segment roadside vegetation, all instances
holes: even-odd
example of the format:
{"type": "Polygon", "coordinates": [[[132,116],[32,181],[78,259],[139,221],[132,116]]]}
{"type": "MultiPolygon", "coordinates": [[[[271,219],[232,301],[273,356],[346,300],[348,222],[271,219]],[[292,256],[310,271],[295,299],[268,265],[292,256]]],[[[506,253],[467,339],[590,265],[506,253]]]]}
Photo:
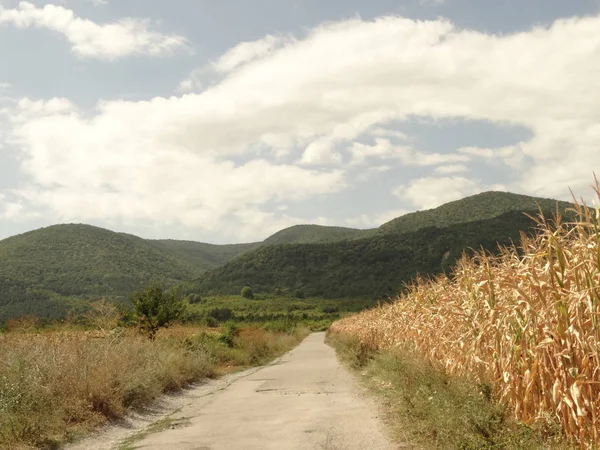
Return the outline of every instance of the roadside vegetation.
{"type": "Polygon", "coordinates": [[[326,331],[331,323],[350,313],[360,311],[373,305],[372,301],[358,299],[330,300],[315,298],[302,298],[272,294],[253,294],[251,299],[242,297],[242,295],[227,295],[203,296],[191,293],[186,295],[188,304],[182,318],[184,322],[199,323],[209,327],[232,321],[240,325],[259,326],[269,329],[286,329],[290,326],[295,326],[307,328],[313,331],[326,331]]]}
{"type": "Polygon", "coordinates": [[[362,343],[357,338],[331,332],[328,336],[328,343],[333,346],[343,362],[356,371],[361,383],[380,400],[386,415],[386,421],[391,427],[392,436],[400,442],[409,442],[416,448],[478,450],[486,449],[503,450],[563,450],[576,448],[566,441],[557,423],[549,423],[542,426],[530,426],[514,419],[508,407],[492,400],[491,385],[478,383],[472,379],[448,373],[442,365],[428,360],[406,348],[400,347],[376,351],[362,343]]]}
{"type": "MultiPolygon", "coordinates": [[[[450,276],[442,275],[432,280],[420,279],[393,302],[335,322],[330,329],[330,335],[372,379],[372,383],[400,401],[395,414],[410,414],[410,420],[402,422],[408,429],[415,420],[414,435],[439,448],[528,448],[562,446],[561,438],[584,448],[600,446],[600,331],[598,321],[600,298],[600,210],[576,205],[576,220],[549,219],[539,215],[536,237],[522,236],[521,247],[504,247],[496,257],[485,251],[460,260],[450,276]]],[[[600,188],[597,184],[596,191],[600,199],[600,188]]]]}
{"type": "Polygon", "coordinates": [[[185,302],[177,301],[175,293],[164,293],[155,285],[133,295],[135,310],[122,317],[113,303],[103,301],[94,303],[89,313],[73,323],[52,324],[42,328],[41,321],[32,317],[8,321],[0,338],[0,449],[55,448],[61,443],[71,440],[108,421],[121,418],[132,408],[139,408],[149,404],[163,393],[179,390],[191,383],[227,372],[266,363],[297,345],[310,331],[292,322],[248,325],[231,322],[215,323],[211,326],[173,323],[182,316],[185,302]]]}

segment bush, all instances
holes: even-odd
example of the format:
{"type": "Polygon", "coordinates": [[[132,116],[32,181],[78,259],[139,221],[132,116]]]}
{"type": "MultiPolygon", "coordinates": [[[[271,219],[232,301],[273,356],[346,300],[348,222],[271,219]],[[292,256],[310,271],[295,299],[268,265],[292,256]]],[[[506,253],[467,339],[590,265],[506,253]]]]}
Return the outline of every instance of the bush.
{"type": "Polygon", "coordinates": [[[198,294],[191,294],[188,296],[188,300],[189,304],[197,304],[202,302],[202,299],[200,295],[198,294]]]}
{"type": "Polygon", "coordinates": [[[213,308],[207,313],[207,318],[212,318],[220,322],[223,322],[234,319],[234,314],[232,310],[228,308],[213,308]]]}
{"type": "Polygon", "coordinates": [[[210,328],[217,328],[219,325],[219,321],[215,318],[211,316],[207,316],[205,320],[206,326],[210,328]]]}
{"type": "Polygon", "coordinates": [[[140,331],[146,334],[152,340],[154,340],[159,329],[168,325],[181,317],[185,311],[185,306],[178,297],[178,291],[175,289],[168,294],[164,292],[162,287],[158,283],[153,283],[145,289],[132,294],[132,302],[134,306],[134,313],[138,320],[140,331]]]}
{"type": "Polygon", "coordinates": [[[248,286],[246,286],[242,288],[241,292],[241,296],[244,298],[249,299],[253,299],[254,297],[254,295],[252,289],[248,286]]]}
{"type": "Polygon", "coordinates": [[[227,323],[224,327],[221,335],[219,340],[230,348],[234,347],[234,338],[239,335],[239,330],[236,325],[232,323],[227,323]]]}

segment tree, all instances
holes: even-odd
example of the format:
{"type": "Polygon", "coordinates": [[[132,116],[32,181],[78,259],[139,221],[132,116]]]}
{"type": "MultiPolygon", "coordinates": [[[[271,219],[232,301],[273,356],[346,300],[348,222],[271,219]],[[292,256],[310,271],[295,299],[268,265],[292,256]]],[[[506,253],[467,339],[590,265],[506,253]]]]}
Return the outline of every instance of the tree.
{"type": "Polygon", "coordinates": [[[254,297],[252,289],[248,286],[246,286],[242,288],[241,292],[241,296],[244,298],[249,299],[253,299],[254,297]]]}
{"type": "Polygon", "coordinates": [[[185,308],[185,304],[180,300],[178,289],[174,289],[167,294],[158,283],[153,283],[141,291],[134,292],[132,295],[132,300],[134,307],[134,313],[138,320],[140,331],[148,335],[151,340],[154,340],[158,331],[162,327],[166,327],[183,315],[185,308]]]}

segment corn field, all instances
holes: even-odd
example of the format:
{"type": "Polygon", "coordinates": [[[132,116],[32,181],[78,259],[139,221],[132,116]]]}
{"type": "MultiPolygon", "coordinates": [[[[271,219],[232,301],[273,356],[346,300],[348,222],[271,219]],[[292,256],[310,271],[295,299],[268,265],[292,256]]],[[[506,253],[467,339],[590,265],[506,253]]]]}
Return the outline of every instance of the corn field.
{"type": "MultiPolygon", "coordinates": [[[[600,210],[587,208],[583,202],[575,205],[576,219],[564,223],[558,216],[549,221],[540,215],[537,219],[536,237],[522,236],[521,247],[503,248],[497,257],[480,252],[472,258],[462,257],[451,276],[442,275],[433,280],[419,279],[393,302],[335,322],[329,331],[356,337],[365,345],[377,351],[403,346],[434,362],[440,362],[449,373],[468,377],[479,382],[492,383],[494,399],[509,406],[516,419],[530,425],[552,422],[560,424],[564,434],[584,448],[600,445],[599,427],[600,407],[600,333],[599,329],[600,291],[600,210]]],[[[597,181],[595,191],[600,199],[600,188],[597,181]]]]}

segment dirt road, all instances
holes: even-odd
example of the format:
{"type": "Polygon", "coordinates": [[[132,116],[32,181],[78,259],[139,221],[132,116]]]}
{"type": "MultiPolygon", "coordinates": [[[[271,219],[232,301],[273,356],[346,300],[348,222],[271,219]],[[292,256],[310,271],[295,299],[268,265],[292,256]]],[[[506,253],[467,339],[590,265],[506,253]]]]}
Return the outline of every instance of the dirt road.
{"type": "MultiPolygon", "coordinates": [[[[195,400],[185,404],[165,422],[164,430],[150,433],[129,442],[127,448],[201,450],[248,449],[367,449],[374,450],[395,448],[386,437],[381,427],[376,406],[361,394],[352,377],[338,362],[333,350],[323,342],[324,333],[317,333],[310,336],[295,349],[271,365],[236,376],[211,392],[196,396],[195,400]]],[[[99,441],[97,446],[89,445],[72,448],[101,448],[99,441]]]]}

